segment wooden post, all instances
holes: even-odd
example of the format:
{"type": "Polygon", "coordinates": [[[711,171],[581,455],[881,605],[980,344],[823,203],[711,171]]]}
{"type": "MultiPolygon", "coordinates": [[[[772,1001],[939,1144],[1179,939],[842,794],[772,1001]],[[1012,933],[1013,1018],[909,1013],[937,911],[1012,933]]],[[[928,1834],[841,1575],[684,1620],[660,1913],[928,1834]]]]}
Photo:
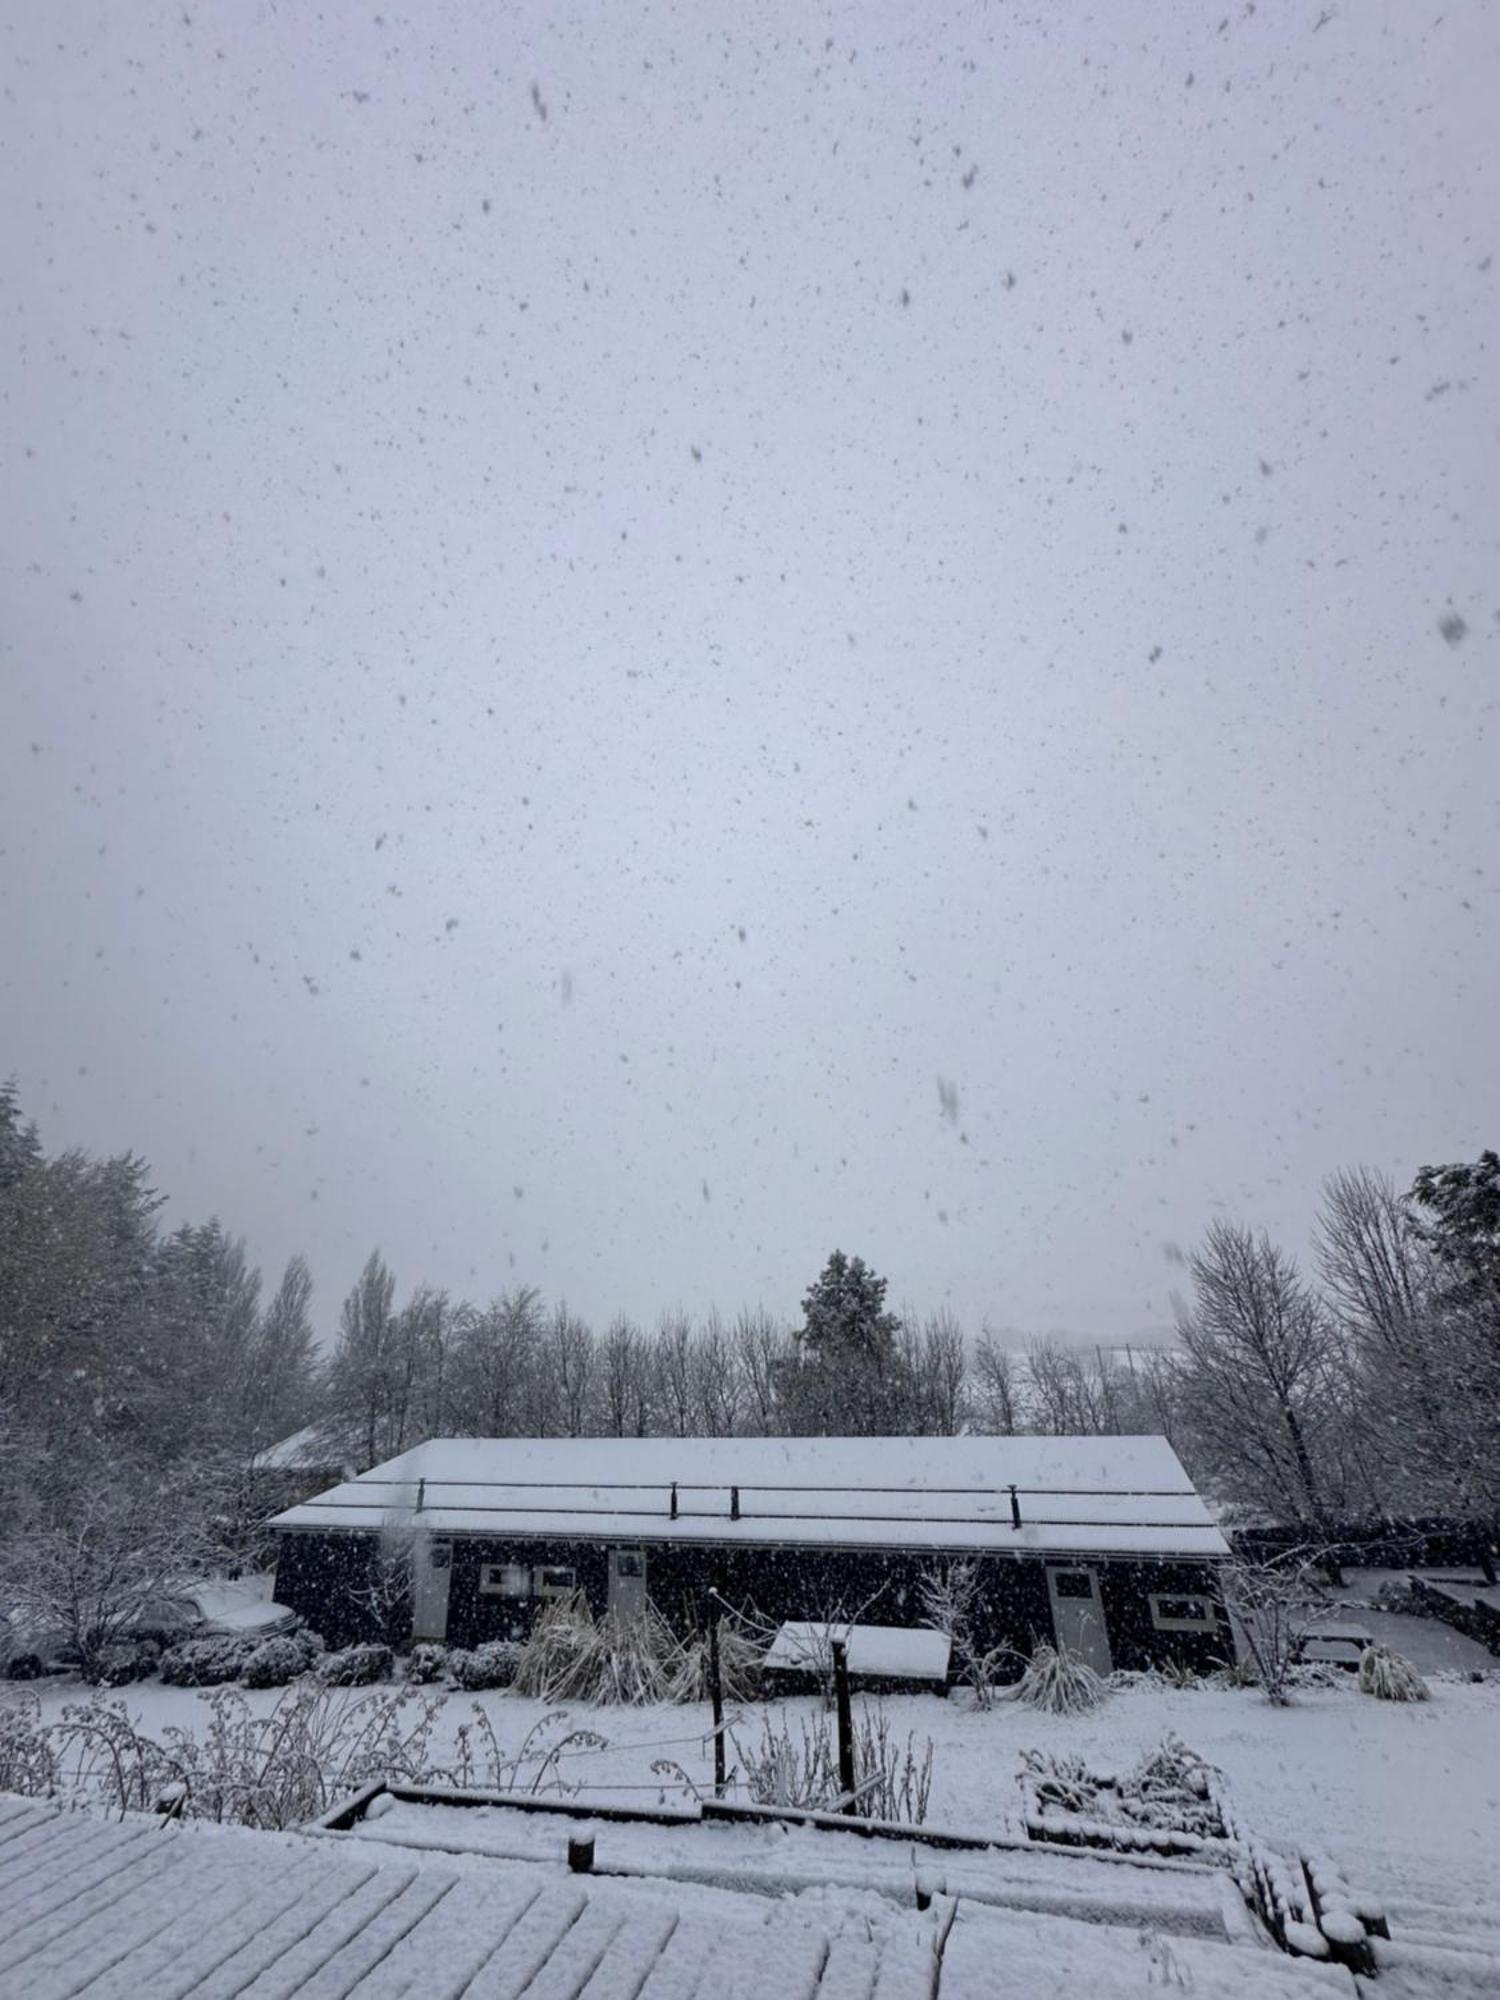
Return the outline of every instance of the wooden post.
{"type": "Polygon", "coordinates": [[[588,1873],[593,1871],[595,1852],[595,1839],[592,1830],[569,1835],[567,1849],[568,1866],[571,1872],[588,1873]]]}
{"type": "Polygon", "coordinates": [[[425,1498],[425,1478],[419,1478],[415,1507],[415,1511],[419,1513],[423,1510],[425,1498]]]}
{"type": "Polygon", "coordinates": [[[846,1646],[844,1641],[836,1639],[831,1641],[836,1707],[840,1788],[845,1800],[842,1810],[852,1816],[857,1814],[857,1802],[853,1796],[856,1786],[851,1709],[846,1646]]]}
{"type": "Polygon", "coordinates": [[[714,1786],[716,1799],[723,1796],[726,1784],[725,1751],[723,1728],[723,1701],[720,1654],[719,1620],[717,1609],[711,1606],[709,1629],[709,1667],[710,1691],[714,1729],[714,1786]]]}
{"type": "Polygon", "coordinates": [[[679,1506],[677,1482],[674,1480],[671,1485],[669,1514],[672,1520],[678,1519],[679,1506]]]}
{"type": "Polygon", "coordinates": [[[1016,1484],[1012,1484],[1008,1487],[1013,1525],[1018,1530],[1022,1525],[1022,1521],[1017,1492],[1016,1484]]]}
{"type": "Polygon", "coordinates": [[[738,1485],[733,1485],[730,1491],[730,1518],[737,1521],[740,1517],[740,1495],[738,1485]]]}

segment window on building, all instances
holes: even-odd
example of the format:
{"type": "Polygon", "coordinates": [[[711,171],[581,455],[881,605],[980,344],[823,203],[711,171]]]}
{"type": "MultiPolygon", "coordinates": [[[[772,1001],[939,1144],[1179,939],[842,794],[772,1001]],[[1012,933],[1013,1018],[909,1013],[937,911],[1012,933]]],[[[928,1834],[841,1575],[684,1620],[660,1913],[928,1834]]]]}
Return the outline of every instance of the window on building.
{"type": "Polygon", "coordinates": [[[615,1551],[615,1568],[617,1576],[621,1578],[640,1578],[644,1576],[644,1556],[640,1551],[615,1551]]]}
{"type": "Polygon", "coordinates": [[[528,1599],[532,1593],[532,1573],[528,1565],[503,1563],[481,1565],[479,1589],[482,1594],[528,1599]]]}
{"type": "Polygon", "coordinates": [[[1153,1624],[1157,1629],[1211,1631],[1216,1625],[1215,1607],[1212,1599],[1204,1596],[1184,1596],[1151,1594],[1149,1599],[1153,1624]]]}
{"type": "Polygon", "coordinates": [[[576,1573],[573,1567],[539,1566],[534,1572],[534,1590],[536,1595],[544,1597],[565,1596],[576,1588],[576,1573]]]}
{"type": "Polygon", "coordinates": [[[1094,1585],[1091,1571],[1059,1571],[1054,1573],[1053,1590],[1058,1599],[1088,1599],[1094,1595],[1094,1585]]]}

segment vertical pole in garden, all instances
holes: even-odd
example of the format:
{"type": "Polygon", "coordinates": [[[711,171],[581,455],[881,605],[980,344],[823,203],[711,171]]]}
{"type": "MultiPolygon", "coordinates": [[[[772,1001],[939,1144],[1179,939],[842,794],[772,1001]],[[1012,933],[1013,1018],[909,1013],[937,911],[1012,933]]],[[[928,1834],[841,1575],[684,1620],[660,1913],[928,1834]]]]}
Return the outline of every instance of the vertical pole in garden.
{"type": "Polygon", "coordinates": [[[714,1728],[714,1784],[716,1797],[723,1797],[726,1780],[723,1726],[723,1700],[720,1655],[718,1610],[714,1605],[710,1611],[709,1634],[709,1668],[710,1690],[714,1728]]]}
{"type": "Polygon", "coordinates": [[[856,1786],[846,1642],[835,1639],[831,1643],[836,1703],[840,1789],[845,1801],[842,1810],[851,1816],[857,1812],[857,1802],[853,1796],[856,1786]]]}

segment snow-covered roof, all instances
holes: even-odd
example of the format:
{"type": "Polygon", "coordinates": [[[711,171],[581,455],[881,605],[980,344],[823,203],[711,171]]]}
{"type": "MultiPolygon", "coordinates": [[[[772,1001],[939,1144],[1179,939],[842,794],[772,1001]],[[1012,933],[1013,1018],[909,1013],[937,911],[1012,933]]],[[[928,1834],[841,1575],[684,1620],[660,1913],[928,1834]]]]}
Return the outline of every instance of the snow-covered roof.
{"type": "Polygon", "coordinates": [[[1106,1553],[1215,1558],[1228,1553],[1223,1539],[1168,1442],[1162,1437],[969,1437],[636,1439],[442,1439],[429,1441],[275,1517],[281,1529],[378,1529],[385,1521],[416,1518],[432,1533],[503,1538],[983,1549],[1012,1554],[1106,1553]]]}
{"type": "Polygon", "coordinates": [[[251,1462],[252,1470],[258,1472],[291,1472],[327,1470],[337,1466],[345,1469],[342,1452],[327,1439],[318,1426],[312,1424],[255,1454],[251,1462]]]}

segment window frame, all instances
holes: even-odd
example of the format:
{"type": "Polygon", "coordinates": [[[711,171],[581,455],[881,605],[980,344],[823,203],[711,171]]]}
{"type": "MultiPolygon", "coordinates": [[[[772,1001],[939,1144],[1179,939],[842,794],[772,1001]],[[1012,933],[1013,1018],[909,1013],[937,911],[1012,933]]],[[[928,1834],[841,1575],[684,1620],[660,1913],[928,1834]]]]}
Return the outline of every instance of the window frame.
{"type": "Polygon", "coordinates": [[[578,1588],[576,1566],[550,1564],[533,1566],[532,1575],[532,1595],[541,1598],[560,1598],[571,1594],[578,1588]],[[568,1580],[564,1583],[548,1580],[564,1577],[568,1580]]]}
{"type": "Polygon", "coordinates": [[[501,1562],[480,1564],[479,1594],[490,1597],[500,1597],[514,1601],[529,1600],[533,1594],[532,1569],[524,1563],[501,1562]],[[517,1587],[517,1579],[523,1580],[524,1587],[517,1587]]]}
{"type": "Polygon", "coordinates": [[[1217,1605],[1212,1596],[1204,1592],[1148,1592],[1153,1629],[1164,1631],[1182,1631],[1211,1634],[1218,1629],[1217,1605]],[[1172,1616],[1162,1610],[1163,1605],[1191,1604],[1203,1607],[1203,1615],[1190,1617],[1172,1616]]]}
{"type": "Polygon", "coordinates": [[[1099,1600],[1100,1594],[1099,1580],[1094,1570],[1083,1565],[1066,1566],[1055,1566],[1052,1571],[1052,1591],[1055,1600],[1067,1603],[1082,1603],[1099,1600]],[[1081,1590],[1068,1586],[1072,1579],[1083,1578],[1088,1586],[1081,1590]]]}

